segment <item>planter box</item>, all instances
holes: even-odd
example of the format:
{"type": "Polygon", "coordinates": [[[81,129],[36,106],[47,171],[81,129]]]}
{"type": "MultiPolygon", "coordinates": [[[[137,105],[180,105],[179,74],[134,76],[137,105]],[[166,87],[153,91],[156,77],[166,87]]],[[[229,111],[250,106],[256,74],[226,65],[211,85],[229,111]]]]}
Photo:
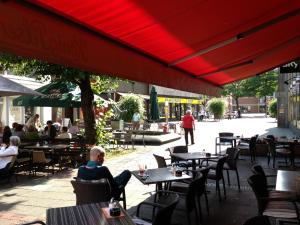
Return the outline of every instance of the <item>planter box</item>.
{"type": "Polygon", "coordinates": [[[124,128],[124,121],[122,120],[119,120],[115,121],[111,121],[111,124],[112,130],[123,130],[124,128]]]}

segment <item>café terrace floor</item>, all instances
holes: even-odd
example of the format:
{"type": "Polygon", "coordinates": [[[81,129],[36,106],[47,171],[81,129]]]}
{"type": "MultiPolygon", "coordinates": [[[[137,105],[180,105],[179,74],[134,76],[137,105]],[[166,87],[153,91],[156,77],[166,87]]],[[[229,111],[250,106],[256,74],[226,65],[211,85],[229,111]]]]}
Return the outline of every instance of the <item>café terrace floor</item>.
{"type": "MultiPolygon", "coordinates": [[[[6,225],[19,224],[19,223],[36,219],[40,219],[45,221],[45,213],[47,208],[69,206],[75,205],[75,196],[70,181],[77,173],[77,169],[71,170],[56,173],[48,178],[42,174],[35,178],[30,178],[21,176],[18,183],[13,182],[13,186],[0,184],[0,225],[6,225]]],[[[238,191],[235,174],[231,174],[231,187],[226,186],[227,194],[227,199],[219,203],[215,190],[214,182],[208,182],[208,190],[212,190],[208,195],[210,210],[209,216],[205,213],[204,201],[202,210],[204,217],[203,224],[214,225],[222,224],[231,225],[241,225],[248,218],[257,215],[257,207],[255,197],[247,183],[247,177],[251,175],[250,169],[251,165],[249,158],[242,155],[238,163],[241,181],[241,192],[238,191]]],[[[190,148],[190,151],[199,151],[205,148],[207,152],[214,152],[214,140],[218,133],[224,131],[230,131],[235,133],[235,135],[242,135],[246,137],[257,134],[263,135],[268,134],[293,136],[290,130],[276,128],[275,120],[270,118],[256,117],[252,117],[230,120],[224,120],[220,122],[205,122],[197,123],[195,136],[196,144],[190,148]]],[[[107,160],[104,164],[109,167],[112,173],[116,175],[124,169],[136,170],[138,163],[142,162],[147,163],[148,168],[156,168],[157,165],[152,155],[154,153],[167,156],[166,148],[171,146],[183,144],[183,139],[160,146],[138,146],[135,152],[125,155],[107,160]]],[[[140,183],[136,178],[132,177],[126,188],[127,202],[127,208],[130,214],[134,215],[136,205],[149,197],[151,192],[155,189],[154,185],[147,186],[140,183]]],[[[176,223],[186,224],[184,211],[177,209],[173,217],[176,223]]],[[[276,174],[276,170],[269,168],[264,158],[259,158],[257,161],[265,168],[267,172],[276,174]]],[[[182,208],[182,204],[179,204],[178,209],[182,208]]]]}

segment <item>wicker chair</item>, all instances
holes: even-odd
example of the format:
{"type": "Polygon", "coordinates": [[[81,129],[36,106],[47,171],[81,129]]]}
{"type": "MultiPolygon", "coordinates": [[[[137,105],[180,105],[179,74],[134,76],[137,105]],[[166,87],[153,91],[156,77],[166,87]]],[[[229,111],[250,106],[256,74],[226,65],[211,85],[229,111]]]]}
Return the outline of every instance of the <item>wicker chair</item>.
{"type": "Polygon", "coordinates": [[[50,165],[52,168],[51,173],[54,174],[54,164],[50,158],[46,158],[45,153],[42,151],[33,151],[32,154],[32,166],[34,174],[35,176],[37,171],[47,168],[49,173],[48,174],[50,173],[49,169],[50,165]]]}
{"type": "Polygon", "coordinates": [[[299,211],[296,203],[296,199],[292,198],[284,198],[280,195],[276,196],[275,195],[271,196],[269,190],[268,192],[266,180],[262,175],[255,175],[249,176],[248,182],[252,189],[256,197],[258,208],[258,216],[264,215],[265,216],[273,217],[280,220],[281,222],[286,220],[295,223],[300,223],[299,211]]]}
{"type": "MultiPolygon", "coordinates": [[[[171,225],[171,223],[172,215],[179,201],[179,195],[175,193],[171,193],[166,191],[159,191],[155,193],[155,199],[159,199],[159,195],[164,197],[167,193],[171,198],[172,196],[172,200],[166,205],[167,204],[160,204],[157,202],[144,202],[140,203],[137,207],[136,216],[140,218],[140,214],[142,206],[149,206],[153,207],[154,211],[157,207],[158,208],[157,212],[153,218],[152,223],[152,225],[171,225]]],[[[143,220],[144,222],[146,220],[137,219],[133,219],[136,224],[143,224],[143,220]]]]}
{"type": "MultiPolygon", "coordinates": [[[[108,180],[104,178],[103,179],[95,180],[85,180],[77,178],[74,178],[76,179],[71,181],[72,187],[73,185],[74,192],[76,195],[76,205],[95,203],[109,201],[112,197],[112,192],[110,184],[108,180]]],[[[126,199],[125,188],[124,188],[120,191],[122,191],[122,196],[118,199],[116,200],[123,201],[123,206],[125,210],[126,208],[126,199]]]]}

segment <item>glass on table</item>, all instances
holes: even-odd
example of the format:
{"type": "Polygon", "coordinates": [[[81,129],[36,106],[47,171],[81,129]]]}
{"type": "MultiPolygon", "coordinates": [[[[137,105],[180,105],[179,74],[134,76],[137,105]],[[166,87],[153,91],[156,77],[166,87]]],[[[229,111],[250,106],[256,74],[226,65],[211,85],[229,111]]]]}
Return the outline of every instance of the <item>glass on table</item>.
{"type": "Polygon", "coordinates": [[[147,168],[147,166],[148,165],[144,164],[140,163],[142,164],[138,164],[139,174],[140,176],[144,176],[146,172],[147,168]]]}

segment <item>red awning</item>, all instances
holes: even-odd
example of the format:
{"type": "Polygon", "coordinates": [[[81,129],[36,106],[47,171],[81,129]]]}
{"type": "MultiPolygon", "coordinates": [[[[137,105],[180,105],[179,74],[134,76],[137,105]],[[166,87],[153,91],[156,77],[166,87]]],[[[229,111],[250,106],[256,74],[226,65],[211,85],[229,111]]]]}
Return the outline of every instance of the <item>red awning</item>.
{"type": "Polygon", "coordinates": [[[146,82],[183,90],[213,95],[219,92],[218,86],[258,74],[300,57],[300,1],[295,0],[251,1],[232,0],[228,1],[199,0],[179,1],[167,0],[161,1],[135,0],[30,0],[23,4],[18,1],[5,1],[0,4],[0,49],[22,55],[33,57],[97,72],[103,72],[124,78],[146,82]]]}

